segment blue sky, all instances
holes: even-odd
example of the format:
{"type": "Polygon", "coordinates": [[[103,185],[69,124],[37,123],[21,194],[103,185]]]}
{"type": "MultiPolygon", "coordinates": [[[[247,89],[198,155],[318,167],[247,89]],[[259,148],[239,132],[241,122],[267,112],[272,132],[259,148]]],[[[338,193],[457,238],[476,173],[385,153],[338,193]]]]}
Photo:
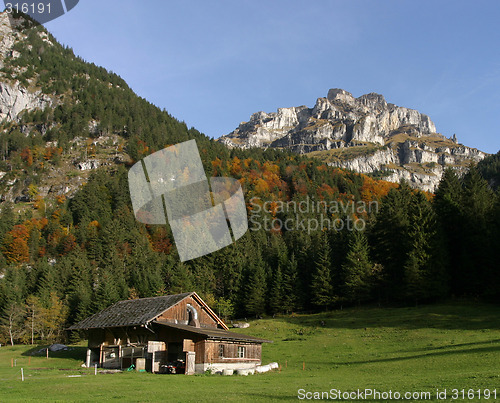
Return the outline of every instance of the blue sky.
{"type": "Polygon", "coordinates": [[[461,143],[493,153],[500,149],[500,28],[500,2],[490,1],[318,0],[311,1],[279,0],[204,0],[149,0],[145,1],[113,0],[81,0],[79,5],[64,16],[45,25],[60,42],[73,48],[77,55],[117,73],[126,80],[136,93],[213,138],[227,134],[257,111],[273,112],[279,107],[306,105],[312,107],[318,97],[325,97],[329,88],[342,88],[358,96],[372,91],[383,94],[388,102],[415,109],[430,116],[439,131],[448,137],[456,133],[461,143]]]}

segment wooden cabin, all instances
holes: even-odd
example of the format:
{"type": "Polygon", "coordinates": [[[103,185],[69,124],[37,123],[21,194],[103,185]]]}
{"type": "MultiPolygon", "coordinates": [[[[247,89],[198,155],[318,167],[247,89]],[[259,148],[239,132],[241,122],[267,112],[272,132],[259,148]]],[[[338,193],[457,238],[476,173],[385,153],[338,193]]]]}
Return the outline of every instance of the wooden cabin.
{"type": "Polygon", "coordinates": [[[126,369],[134,365],[139,368],[144,365],[146,370],[156,373],[163,372],[168,364],[177,361],[185,362],[185,374],[202,373],[209,369],[216,372],[225,369],[252,368],[261,364],[262,344],[270,341],[229,331],[225,324],[195,292],[132,300],[121,301],[69,328],[69,330],[85,330],[88,334],[88,346],[86,364],[89,368],[97,363],[101,368],[114,369],[126,369]]]}

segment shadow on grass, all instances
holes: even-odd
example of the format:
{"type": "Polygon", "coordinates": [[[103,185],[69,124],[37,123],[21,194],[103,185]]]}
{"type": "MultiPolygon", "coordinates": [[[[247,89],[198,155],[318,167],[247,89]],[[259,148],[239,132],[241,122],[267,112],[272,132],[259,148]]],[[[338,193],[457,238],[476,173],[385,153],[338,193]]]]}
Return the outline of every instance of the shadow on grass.
{"type": "MultiPolygon", "coordinates": [[[[255,400],[260,399],[264,399],[268,401],[279,401],[283,400],[284,401],[297,400],[298,398],[298,394],[294,395],[285,396],[260,393],[245,393],[245,397],[250,399],[254,398],[255,400]]],[[[297,388],[298,391],[301,388],[297,388]]]]}
{"type": "MultiPolygon", "coordinates": [[[[52,358],[68,359],[79,360],[84,361],[86,357],[86,352],[87,348],[80,346],[68,346],[68,350],[64,350],[53,352],[49,351],[49,357],[52,358]]],[[[46,356],[46,349],[51,345],[40,345],[32,348],[26,351],[21,354],[23,356],[35,356],[42,357],[46,356]]]]}
{"type": "Polygon", "coordinates": [[[456,348],[471,346],[475,346],[485,344],[499,344],[500,347],[500,339],[495,339],[493,340],[482,341],[476,342],[456,344],[451,343],[445,346],[435,347],[431,346],[414,349],[408,350],[402,350],[398,352],[409,352],[407,353],[425,351],[438,350],[442,350],[456,348]]]}
{"type": "Polygon", "coordinates": [[[500,307],[495,305],[454,303],[450,304],[430,305],[418,307],[402,308],[375,308],[371,307],[353,308],[309,315],[287,316],[281,318],[288,323],[303,327],[350,329],[363,329],[387,327],[411,330],[429,328],[456,330],[500,329],[500,307]]]}
{"type": "MultiPolygon", "coordinates": [[[[300,396],[298,392],[301,388],[305,391],[303,393],[309,392],[318,393],[325,395],[324,397],[320,399],[312,397],[308,398],[304,397],[300,400],[310,401],[327,400],[331,398],[327,398],[325,394],[330,395],[330,390],[315,390],[299,387],[297,387],[297,393],[293,395],[283,396],[279,395],[275,395],[260,393],[245,393],[245,397],[253,398],[258,399],[264,399],[268,401],[282,401],[298,400],[300,396]]],[[[332,397],[331,400],[342,402],[351,402],[354,400],[332,397]]],[[[370,399],[369,402],[388,402],[388,399],[370,399]]],[[[416,402],[418,400],[407,400],[412,402],[416,402]]],[[[427,401],[431,401],[436,399],[426,400],[427,401]]],[[[352,390],[351,392],[357,392],[352,390]]]]}
{"type": "Polygon", "coordinates": [[[341,365],[368,364],[373,363],[394,362],[411,360],[423,358],[445,356],[461,354],[477,354],[492,353],[496,353],[500,352],[500,345],[497,346],[473,348],[469,349],[465,349],[446,351],[439,351],[422,354],[408,356],[404,356],[389,358],[385,358],[370,360],[359,361],[337,362],[334,364],[341,365]]]}

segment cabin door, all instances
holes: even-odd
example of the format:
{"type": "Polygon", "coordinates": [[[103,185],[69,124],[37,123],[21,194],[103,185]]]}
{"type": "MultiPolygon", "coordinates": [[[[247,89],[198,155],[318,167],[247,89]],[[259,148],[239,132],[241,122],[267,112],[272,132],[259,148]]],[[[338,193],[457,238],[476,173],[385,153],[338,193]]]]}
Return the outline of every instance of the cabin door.
{"type": "Polygon", "coordinates": [[[195,352],[187,352],[186,355],[186,367],[185,374],[187,375],[191,375],[195,374],[195,352]]]}
{"type": "Polygon", "coordinates": [[[188,375],[193,375],[195,372],[195,346],[193,340],[188,339],[184,339],[183,342],[183,350],[186,354],[186,365],[185,374],[188,375]]]}

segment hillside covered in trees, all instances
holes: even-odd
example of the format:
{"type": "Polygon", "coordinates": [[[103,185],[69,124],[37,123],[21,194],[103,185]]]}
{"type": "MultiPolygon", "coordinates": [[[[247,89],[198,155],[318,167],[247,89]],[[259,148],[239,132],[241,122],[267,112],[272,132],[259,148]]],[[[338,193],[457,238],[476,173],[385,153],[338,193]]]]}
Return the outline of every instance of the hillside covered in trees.
{"type": "Polygon", "coordinates": [[[38,89],[55,101],[47,108],[23,113],[18,120],[4,120],[0,126],[0,145],[2,153],[0,188],[4,195],[12,185],[26,192],[28,200],[22,204],[4,200],[0,205],[0,343],[50,341],[65,335],[62,329],[119,300],[195,291],[224,318],[320,310],[365,303],[392,304],[415,304],[435,301],[452,296],[478,297],[500,301],[500,273],[498,269],[500,230],[499,155],[488,158],[461,177],[448,170],[435,195],[413,190],[405,183],[397,185],[325,165],[317,160],[277,150],[230,150],[135,95],[119,76],[79,59],[40,27],[22,27],[23,37],[13,45],[19,57],[3,60],[2,82],[38,89]],[[131,206],[127,176],[128,167],[151,153],[189,139],[196,139],[207,175],[238,178],[243,187],[248,209],[250,231],[238,242],[211,255],[184,263],[179,260],[169,226],[147,226],[136,221],[131,206]],[[39,190],[50,175],[63,170],[62,184],[78,173],[72,164],[77,139],[84,139],[84,157],[110,151],[122,157],[93,170],[74,193],[43,193],[39,190]],[[94,150],[96,141],[106,137],[118,139],[106,149],[94,150]],[[283,222],[314,223],[319,225],[286,227],[283,222]],[[358,223],[357,230],[349,231],[347,223],[358,223]],[[330,223],[342,223],[343,229],[330,223]]]}

